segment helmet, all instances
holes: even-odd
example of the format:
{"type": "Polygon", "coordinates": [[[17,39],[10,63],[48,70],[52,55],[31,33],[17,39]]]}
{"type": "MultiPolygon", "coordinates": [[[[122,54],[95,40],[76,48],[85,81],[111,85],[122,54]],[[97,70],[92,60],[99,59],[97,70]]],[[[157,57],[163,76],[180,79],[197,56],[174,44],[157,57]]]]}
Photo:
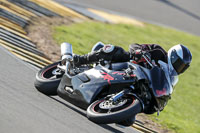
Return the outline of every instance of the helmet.
{"type": "Polygon", "coordinates": [[[179,45],[176,45],[169,49],[168,54],[168,59],[169,71],[171,76],[176,76],[184,72],[190,65],[192,59],[192,55],[189,49],[185,46],[181,44],[177,44],[179,45]]]}

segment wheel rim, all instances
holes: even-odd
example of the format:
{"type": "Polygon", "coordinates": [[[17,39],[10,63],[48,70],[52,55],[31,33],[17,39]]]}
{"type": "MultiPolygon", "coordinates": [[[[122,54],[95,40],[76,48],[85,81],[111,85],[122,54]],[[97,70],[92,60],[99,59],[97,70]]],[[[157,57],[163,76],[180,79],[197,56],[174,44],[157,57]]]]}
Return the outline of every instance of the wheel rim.
{"type": "Polygon", "coordinates": [[[112,101],[108,100],[105,100],[99,104],[99,107],[102,109],[113,109],[124,105],[127,101],[127,99],[125,99],[118,101],[118,103],[117,104],[113,104],[112,101]]]}
{"type": "Polygon", "coordinates": [[[111,105],[111,102],[108,102],[109,100],[104,99],[95,103],[92,107],[93,112],[98,113],[114,113],[120,111],[121,111],[128,108],[135,103],[135,98],[132,96],[128,97],[123,97],[120,102],[119,100],[118,103],[113,104],[113,102],[111,105]]]}
{"type": "Polygon", "coordinates": [[[55,66],[50,67],[47,69],[41,74],[42,78],[51,80],[56,79],[62,76],[63,75],[63,71],[62,73],[61,71],[58,67],[57,69],[57,65],[53,65],[55,66]]]}

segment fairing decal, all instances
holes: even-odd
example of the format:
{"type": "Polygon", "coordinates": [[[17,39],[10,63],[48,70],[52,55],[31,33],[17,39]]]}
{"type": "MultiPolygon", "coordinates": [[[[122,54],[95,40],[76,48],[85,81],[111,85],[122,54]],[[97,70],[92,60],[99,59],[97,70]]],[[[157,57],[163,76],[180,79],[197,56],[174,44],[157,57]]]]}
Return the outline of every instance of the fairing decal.
{"type": "Polygon", "coordinates": [[[124,72],[120,72],[116,71],[116,72],[111,73],[113,74],[122,75],[126,75],[125,74],[124,72]]]}
{"type": "Polygon", "coordinates": [[[166,88],[163,88],[163,90],[156,90],[156,94],[159,96],[162,96],[167,94],[167,92],[166,88]]]}
{"type": "Polygon", "coordinates": [[[103,80],[107,80],[109,84],[110,85],[111,85],[110,81],[115,79],[107,73],[105,72],[100,73],[104,76],[100,77],[105,79],[103,80]]]}

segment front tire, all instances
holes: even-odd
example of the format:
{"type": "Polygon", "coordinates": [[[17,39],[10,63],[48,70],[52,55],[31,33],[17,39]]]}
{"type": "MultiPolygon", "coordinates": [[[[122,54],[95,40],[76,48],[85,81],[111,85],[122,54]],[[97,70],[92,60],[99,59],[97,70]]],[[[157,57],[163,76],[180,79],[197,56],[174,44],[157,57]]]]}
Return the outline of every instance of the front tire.
{"type": "Polygon", "coordinates": [[[98,100],[91,104],[87,109],[87,115],[88,119],[96,123],[101,124],[118,123],[133,117],[138,113],[139,113],[142,111],[142,107],[140,101],[132,95],[128,95],[128,94],[124,96],[123,95],[121,102],[120,101],[118,105],[112,105],[105,102],[108,102],[109,97],[98,100]],[[111,105],[110,107],[109,109],[109,105],[111,105]],[[105,104],[105,105],[102,104],[106,103],[105,104]]]}
{"type": "Polygon", "coordinates": [[[60,61],[59,61],[57,62],[56,62],[45,67],[38,72],[37,72],[36,76],[36,80],[35,80],[34,84],[37,90],[44,94],[49,96],[52,95],[57,95],[57,89],[62,77],[64,73],[65,72],[61,72],[57,67],[58,64],[60,64],[60,61]]]}

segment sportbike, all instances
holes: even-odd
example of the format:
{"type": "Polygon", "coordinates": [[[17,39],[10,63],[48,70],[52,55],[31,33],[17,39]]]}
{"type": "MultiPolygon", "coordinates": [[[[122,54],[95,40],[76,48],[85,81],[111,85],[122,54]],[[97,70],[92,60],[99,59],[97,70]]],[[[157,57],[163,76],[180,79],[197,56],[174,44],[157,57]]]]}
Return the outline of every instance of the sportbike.
{"type": "Polygon", "coordinates": [[[105,65],[101,65],[101,63],[97,63],[90,65],[83,65],[78,67],[73,64],[73,59],[72,46],[68,43],[63,43],[61,46],[62,53],[65,53],[65,58],[60,61],[56,62],[45,67],[39,71],[36,75],[35,88],[36,86],[37,90],[47,95],[57,95],[69,102],[83,109],[87,110],[87,115],[88,119],[96,123],[103,124],[114,123],[118,123],[123,122],[127,126],[131,126],[130,120],[135,118],[136,114],[141,113],[151,114],[155,112],[159,112],[163,110],[167,102],[170,98],[172,91],[172,86],[168,71],[167,64],[161,61],[159,66],[155,65],[144,52],[143,57],[148,64],[148,68],[129,62],[115,63],[108,63],[105,65]]]}

